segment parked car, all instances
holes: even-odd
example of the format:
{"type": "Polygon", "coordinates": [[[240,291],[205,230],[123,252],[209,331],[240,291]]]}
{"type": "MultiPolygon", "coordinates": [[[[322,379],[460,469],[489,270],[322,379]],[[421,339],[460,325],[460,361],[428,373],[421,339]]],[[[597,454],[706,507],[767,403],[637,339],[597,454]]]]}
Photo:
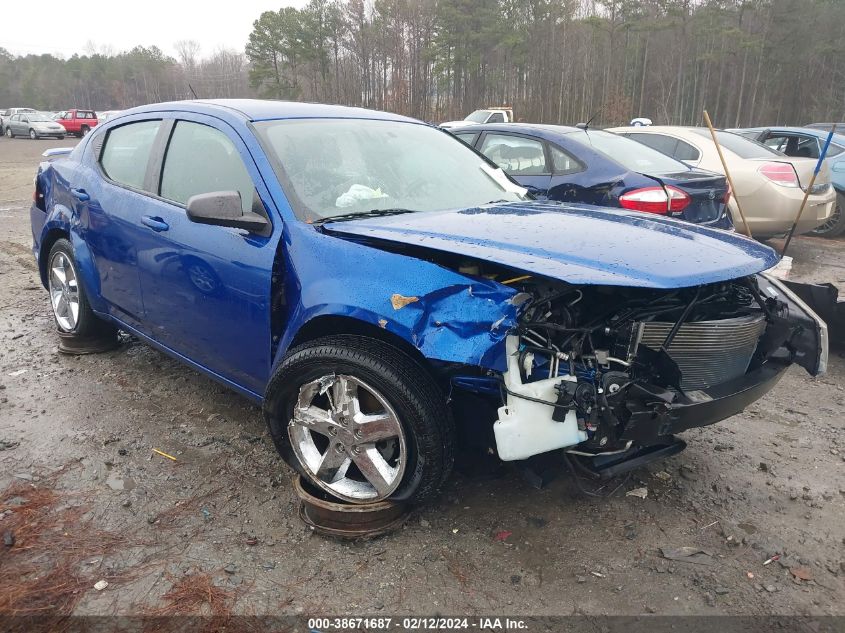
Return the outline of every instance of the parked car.
{"type": "Polygon", "coordinates": [[[97,113],[98,124],[101,124],[116,116],[122,112],[121,110],[110,110],[106,111],[102,111],[97,113]]]}
{"type": "Polygon", "coordinates": [[[513,110],[510,108],[487,108],[489,109],[476,110],[462,120],[445,122],[440,124],[441,128],[448,129],[454,127],[479,124],[496,123],[509,123],[514,121],[513,110]]]}
{"type": "Polygon", "coordinates": [[[12,115],[19,113],[35,113],[36,111],[31,108],[8,108],[0,112],[0,135],[5,135],[8,122],[12,115]]]}
{"type": "MultiPolygon", "coordinates": [[[[775,127],[735,129],[737,133],[757,141],[788,156],[818,159],[830,129],[813,128],[775,127]]],[[[829,165],[832,183],[837,195],[837,202],[833,213],[827,221],[812,231],[812,233],[829,237],[835,237],[845,233],[845,169],[845,126],[841,126],[842,134],[835,132],[829,148],[826,161],[829,165]]]]}
{"type": "Polygon", "coordinates": [[[622,472],[684,448],[672,434],[728,418],[770,390],[793,362],[817,376],[827,364],[826,325],[780,282],[761,273],[779,261],[773,249],[738,235],[635,212],[525,200],[525,190],[461,142],[441,130],[398,115],[347,107],[270,101],[224,100],[157,104],[133,109],[94,130],[71,153],[39,166],[31,212],[34,252],[59,333],[85,342],[122,328],[261,405],[278,451],[307,481],[337,498],[356,503],[387,499],[421,501],[433,496],[449,476],[459,432],[509,461],[551,451],[600,473],[622,472]]]}
{"type": "Polygon", "coordinates": [[[98,124],[97,114],[91,110],[86,110],[70,109],[72,110],[62,111],[56,117],[56,121],[62,125],[67,131],[67,133],[81,137],[85,135],[98,124]]]}
{"type": "Polygon", "coordinates": [[[9,139],[18,136],[27,136],[33,140],[46,137],[51,137],[61,139],[65,137],[66,133],[65,128],[51,119],[46,115],[35,112],[32,113],[24,112],[11,115],[6,125],[6,135],[9,139]]]}
{"type": "MultiPolygon", "coordinates": [[[[753,235],[761,239],[781,235],[787,232],[794,222],[804,196],[803,188],[809,184],[816,161],[804,158],[793,158],[740,135],[725,131],[717,131],[717,136],[736,188],[729,206],[737,230],[745,231],[735,200],[739,198],[753,235]]],[[[652,126],[648,128],[622,127],[608,130],[638,141],[688,164],[724,174],[724,170],[708,128],[665,126],[652,126]]],[[[820,173],[798,226],[796,234],[808,233],[828,221],[834,213],[836,197],[830,182],[830,170],[826,166],[820,173]]]]}
{"type": "Polygon", "coordinates": [[[564,202],[578,202],[623,208],[675,217],[699,224],[728,229],[733,227],[726,204],[730,194],[724,175],[693,168],[633,141],[604,131],[552,125],[522,124],[480,125],[451,129],[452,133],[478,150],[536,196],[564,202]]]}

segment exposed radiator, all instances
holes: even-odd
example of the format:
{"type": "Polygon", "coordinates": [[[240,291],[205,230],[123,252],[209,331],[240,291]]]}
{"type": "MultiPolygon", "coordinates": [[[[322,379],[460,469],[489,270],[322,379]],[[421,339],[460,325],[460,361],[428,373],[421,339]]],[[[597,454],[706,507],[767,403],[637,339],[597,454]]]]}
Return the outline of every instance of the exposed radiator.
{"type": "MultiPolygon", "coordinates": [[[[729,319],[686,323],[681,326],[667,351],[682,371],[681,387],[686,390],[704,389],[742,375],[746,372],[759,340],[766,327],[765,317],[761,315],[751,315],[729,319]]],[[[660,348],[673,326],[671,322],[645,322],[640,343],[656,350],[660,348]]]]}

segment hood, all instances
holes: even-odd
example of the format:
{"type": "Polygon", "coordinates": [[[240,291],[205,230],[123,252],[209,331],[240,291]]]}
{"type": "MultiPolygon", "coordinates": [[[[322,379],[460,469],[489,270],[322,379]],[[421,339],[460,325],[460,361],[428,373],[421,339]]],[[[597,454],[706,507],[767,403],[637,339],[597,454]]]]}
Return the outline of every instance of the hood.
{"type": "Polygon", "coordinates": [[[582,205],[530,202],[486,206],[470,209],[415,213],[324,224],[324,229],[331,234],[360,241],[383,241],[427,248],[493,262],[524,272],[557,279],[574,284],[607,285],[658,288],[678,288],[733,279],[762,271],[775,265],[780,259],[773,249],[736,234],[636,212],[582,205]]]}

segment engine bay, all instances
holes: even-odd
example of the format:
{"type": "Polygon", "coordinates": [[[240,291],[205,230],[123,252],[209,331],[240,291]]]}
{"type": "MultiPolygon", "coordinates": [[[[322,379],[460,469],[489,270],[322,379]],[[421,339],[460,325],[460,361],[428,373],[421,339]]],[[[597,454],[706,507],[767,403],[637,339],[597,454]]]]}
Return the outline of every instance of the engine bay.
{"type": "Polygon", "coordinates": [[[669,290],[598,286],[574,286],[526,277],[508,281],[528,296],[518,327],[507,338],[508,371],[502,374],[501,391],[502,402],[494,428],[499,456],[505,460],[523,459],[541,452],[578,445],[571,452],[587,456],[627,451],[636,440],[626,433],[633,416],[651,413],[655,421],[675,403],[692,404],[714,400],[708,390],[740,379],[775,357],[792,362],[791,340],[804,326],[789,320],[788,304],[760,277],[746,277],[715,284],[669,290]]]}

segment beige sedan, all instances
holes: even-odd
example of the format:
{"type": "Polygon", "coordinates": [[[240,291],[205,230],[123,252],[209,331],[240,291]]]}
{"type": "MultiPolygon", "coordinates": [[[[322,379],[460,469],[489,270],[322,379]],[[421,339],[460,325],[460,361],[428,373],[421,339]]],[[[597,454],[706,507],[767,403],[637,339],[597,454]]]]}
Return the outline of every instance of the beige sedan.
{"type": "MultiPolygon", "coordinates": [[[[816,163],[813,159],[788,157],[759,143],[730,132],[717,131],[717,135],[735,187],[729,206],[737,231],[746,232],[736,205],[738,198],[754,237],[765,238],[783,234],[789,230],[796,217],[816,163]]],[[[609,128],[608,130],[631,138],[693,166],[725,174],[708,128],[667,126],[609,128]]],[[[829,167],[825,164],[818,176],[797,229],[796,234],[809,232],[827,221],[835,209],[836,195],[830,181],[829,167]]]]}

